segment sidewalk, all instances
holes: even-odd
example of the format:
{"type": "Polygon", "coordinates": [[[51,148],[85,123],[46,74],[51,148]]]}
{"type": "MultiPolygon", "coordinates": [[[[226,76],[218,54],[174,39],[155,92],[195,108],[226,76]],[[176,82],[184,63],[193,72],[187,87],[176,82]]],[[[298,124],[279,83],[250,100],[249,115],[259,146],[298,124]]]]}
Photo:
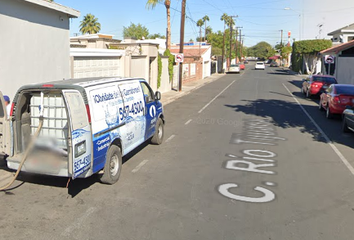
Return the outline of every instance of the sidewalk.
{"type": "Polygon", "coordinates": [[[180,92],[179,93],[178,89],[169,91],[161,94],[162,96],[160,101],[161,101],[164,106],[183,96],[188,94],[197,89],[207,84],[217,80],[222,77],[226,75],[224,74],[214,74],[204,79],[188,82],[182,85],[182,91],[180,92]]]}

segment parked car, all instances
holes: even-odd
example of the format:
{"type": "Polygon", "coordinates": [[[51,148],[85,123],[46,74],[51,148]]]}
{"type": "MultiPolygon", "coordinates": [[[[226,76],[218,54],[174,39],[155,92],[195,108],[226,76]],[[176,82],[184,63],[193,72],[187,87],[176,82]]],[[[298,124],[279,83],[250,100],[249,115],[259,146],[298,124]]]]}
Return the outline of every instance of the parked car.
{"type": "Polygon", "coordinates": [[[242,62],[239,66],[240,66],[240,70],[245,70],[245,66],[242,62]]]}
{"type": "Polygon", "coordinates": [[[248,64],[248,61],[246,60],[245,59],[244,64],[248,64]]]}
{"type": "Polygon", "coordinates": [[[348,132],[353,131],[354,133],[354,107],[352,106],[346,106],[346,108],[343,112],[342,125],[342,131],[344,132],[348,132]]]}
{"type": "Polygon", "coordinates": [[[229,68],[228,73],[240,73],[240,66],[237,64],[231,64],[229,68]]]}
{"type": "Polygon", "coordinates": [[[263,62],[257,62],[255,66],[256,71],[257,70],[260,69],[265,70],[265,63],[263,62]]]}
{"type": "Polygon", "coordinates": [[[276,62],[274,61],[270,63],[270,67],[279,67],[279,64],[276,62]]]}
{"type": "Polygon", "coordinates": [[[312,75],[311,77],[307,79],[303,79],[302,88],[302,93],[308,98],[309,98],[314,95],[319,95],[323,93],[331,84],[337,84],[337,83],[336,79],[332,76],[326,75],[312,75]]]}
{"type": "Polygon", "coordinates": [[[350,107],[354,106],[354,85],[346,84],[331,84],[325,92],[320,95],[319,109],[321,110],[325,109],[326,111],[326,117],[328,118],[332,118],[334,113],[335,114],[342,114],[343,112],[346,108],[346,106],[350,106],[350,107]]]}

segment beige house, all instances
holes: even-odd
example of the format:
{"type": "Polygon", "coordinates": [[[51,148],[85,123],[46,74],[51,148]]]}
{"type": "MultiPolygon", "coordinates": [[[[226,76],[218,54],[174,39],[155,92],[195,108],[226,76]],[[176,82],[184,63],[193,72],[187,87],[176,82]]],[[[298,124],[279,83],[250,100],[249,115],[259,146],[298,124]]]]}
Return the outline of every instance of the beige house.
{"type": "MultiPolygon", "coordinates": [[[[113,38],[112,35],[100,34],[94,34],[90,35],[84,35],[70,38],[71,74],[71,78],[96,77],[116,76],[135,77],[141,77],[147,80],[153,89],[157,91],[158,65],[158,49],[159,43],[154,41],[144,40],[126,39],[122,41],[113,38]]],[[[166,75],[165,70],[162,75],[166,75]]]]}
{"type": "Polygon", "coordinates": [[[20,86],[31,83],[38,83],[47,81],[65,79],[70,77],[70,66],[68,61],[70,52],[69,39],[69,32],[70,18],[76,18],[80,15],[79,11],[64,6],[56,3],[43,0],[0,0],[0,20],[1,38],[0,51],[1,55],[0,62],[0,90],[12,99],[15,93],[20,86]]]}

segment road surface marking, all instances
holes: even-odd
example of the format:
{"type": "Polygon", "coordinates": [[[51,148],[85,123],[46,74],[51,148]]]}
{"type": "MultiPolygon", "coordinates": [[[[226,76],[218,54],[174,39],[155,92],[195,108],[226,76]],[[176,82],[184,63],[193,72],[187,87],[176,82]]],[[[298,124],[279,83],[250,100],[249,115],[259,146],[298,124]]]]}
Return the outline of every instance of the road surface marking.
{"type": "Polygon", "coordinates": [[[164,142],[168,142],[172,140],[175,136],[176,135],[172,135],[164,142]]]}
{"type": "Polygon", "coordinates": [[[90,215],[94,213],[97,209],[96,207],[90,207],[85,213],[68,227],[67,227],[61,235],[64,236],[68,237],[70,236],[72,232],[81,228],[84,222],[90,215]]]}
{"type": "Polygon", "coordinates": [[[141,168],[143,166],[149,161],[147,160],[143,160],[140,164],[135,167],[132,171],[134,173],[138,172],[141,168]]]}
{"type": "Polygon", "coordinates": [[[327,144],[331,145],[330,146],[337,155],[348,169],[349,169],[352,174],[354,175],[354,169],[353,167],[343,155],[339,150],[332,142],[322,129],[320,127],[309,114],[304,108],[301,104],[297,99],[290,91],[285,85],[283,82],[283,85],[284,87],[293,98],[300,107],[302,110],[312,122],[314,125],[324,138],[327,144]]]}
{"type": "Polygon", "coordinates": [[[217,95],[208,103],[200,110],[197,112],[200,113],[204,110],[218,97],[232,85],[236,80],[235,80],[232,82],[224,89],[217,95]]]}
{"type": "Polygon", "coordinates": [[[193,119],[189,119],[185,124],[186,125],[188,125],[192,120],[193,119]]]}

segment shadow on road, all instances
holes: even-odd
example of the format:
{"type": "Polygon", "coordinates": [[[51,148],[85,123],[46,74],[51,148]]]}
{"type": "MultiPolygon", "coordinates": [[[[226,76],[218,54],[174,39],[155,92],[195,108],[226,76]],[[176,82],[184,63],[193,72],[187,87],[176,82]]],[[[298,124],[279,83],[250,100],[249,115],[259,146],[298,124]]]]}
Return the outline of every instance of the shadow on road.
{"type": "Polygon", "coordinates": [[[242,112],[246,114],[271,119],[272,123],[276,126],[284,128],[298,128],[301,132],[306,133],[310,133],[315,141],[325,141],[315,127],[309,121],[303,113],[299,107],[298,104],[286,101],[273,99],[268,100],[264,99],[258,99],[250,101],[246,100],[242,100],[247,103],[244,105],[226,105],[224,106],[232,108],[237,112],[242,112]]]}
{"type": "MultiPolygon", "coordinates": [[[[17,183],[18,184],[14,183],[11,188],[4,192],[11,195],[11,191],[18,188],[24,184],[29,183],[38,185],[54,187],[61,188],[65,188],[67,187],[69,195],[73,198],[75,197],[84,190],[89,188],[96,183],[101,184],[99,178],[99,174],[95,174],[87,178],[78,178],[74,180],[70,180],[66,177],[57,177],[45,175],[21,172],[17,179],[17,183]]],[[[133,157],[135,155],[146,147],[150,142],[145,142],[127,155],[122,159],[123,164],[133,157]]],[[[13,170],[7,168],[5,160],[0,158],[0,169],[9,172],[16,172],[13,170]]]]}
{"type": "Polygon", "coordinates": [[[279,75],[297,75],[295,74],[288,69],[284,68],[274,68],[270,67],[271,69],[275,69],[276,70],[272,72],[268,72],[268,74],[279,75]]]}
{"type": "MultiPolygon", "coordinates": [[[[273,99],[259,99],[250,101],[244,99],[245,105],[225,105],[225,106],[233,109],[237,112],[242,112],[246,114],[270,119],[274,125],[285,129],[288,128],[297,128],[300,132],[310,134],[311,134],[314,141],[325,142],[325,140],[318,130],[310,120],[304,113],[297,103],[273,99]]],[[[341,120],[340,116],[337,116],[333,119],[326,119],[324,112],[319,110],[317,106],[302,104],[303,108],[308,112],[315,121],[332,141],[354,148],[354,134],[348,133],[342,133],[341,128],[341,120]]]]}

